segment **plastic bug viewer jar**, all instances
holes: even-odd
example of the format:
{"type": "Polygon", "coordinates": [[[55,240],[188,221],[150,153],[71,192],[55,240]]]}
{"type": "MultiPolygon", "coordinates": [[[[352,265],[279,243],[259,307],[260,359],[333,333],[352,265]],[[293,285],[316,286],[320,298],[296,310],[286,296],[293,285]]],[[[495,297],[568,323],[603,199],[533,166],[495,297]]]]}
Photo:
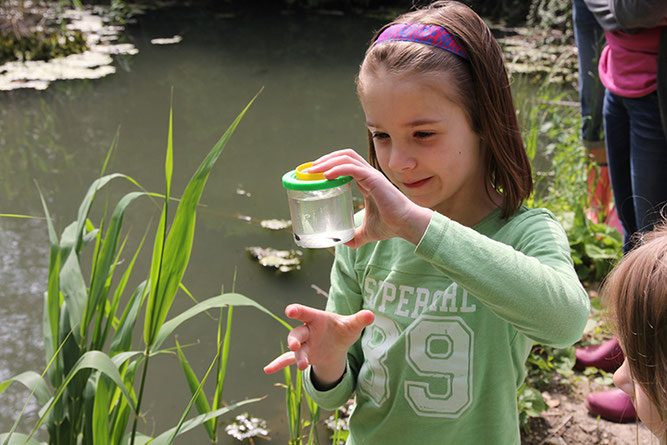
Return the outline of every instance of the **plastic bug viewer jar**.
{"type": "Polygon", "coordinates": [[[347,242],[354,237],[354,229],[351,180],[351,176],[341,176],[332,180],[328,180],[320,173],[311,174],[303,171],[313,164],[309,162],[300,165],[295,169],[284,174],[282,178],[283,186],[287,191],[295,244],[305,248],[324,248],[347,242]]]}

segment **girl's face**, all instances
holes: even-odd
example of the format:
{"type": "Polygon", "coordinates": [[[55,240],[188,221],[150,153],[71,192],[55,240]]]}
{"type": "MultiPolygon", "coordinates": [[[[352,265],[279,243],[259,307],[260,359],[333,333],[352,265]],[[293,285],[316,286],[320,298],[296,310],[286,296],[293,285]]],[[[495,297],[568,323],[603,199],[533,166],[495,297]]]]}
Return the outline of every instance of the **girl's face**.
{"type": "Polygon", "coordinates": [[[499,205],[499,196],[488,191],[489,184],[484,172],[483,159],[479,136],[472,129],[463,108],[450,99],[456,96],[447,76],[443,74],[403,75],[392,75],[382,70],[375,74],[360,74],[360,100],[366,116],[366,124],[373,137],[375,152],[380,166],[388,178],[414,203],[437,211],[463,224],[471,226],[480,221],[499,205]]]}
{"type": "Polygon", "coordinates": [[[621,389],[633,399],[633,403],[637,411],[638,416],[647,427],[659,438],[664,436],[665,432],[665,426],[661,419],[657,409],[651,402],[642,389],[641,385],[635,384],[631,375],[627,358],[613,376],[614,384],[621,389]]]}

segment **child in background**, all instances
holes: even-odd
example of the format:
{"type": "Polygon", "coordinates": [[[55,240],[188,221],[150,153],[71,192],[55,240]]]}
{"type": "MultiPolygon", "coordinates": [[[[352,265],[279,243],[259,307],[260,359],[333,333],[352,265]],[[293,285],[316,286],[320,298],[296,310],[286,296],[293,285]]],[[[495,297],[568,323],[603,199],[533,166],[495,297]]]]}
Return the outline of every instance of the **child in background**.
{"type": "Polygon", "coordinates": [[[369,133],[369,162],[352,150],[336,151],[317,160],[308,172],[322,172],[329,180],[345,174],[354,177],[365,199],[365,210],[358,214],[354,240],[337,247],[326,311],[295,304],[286,307],[286,316],[304,322],[288,334],[288,351],[264,367],[269,374],[293,364],[305,371],[305,388],[319,406],[332,410],[355,396],[348,444],[520,444],[517,392],[526,374],[524,363],[534,342],[563,347],[579,340],[589,313],[589,299],[575,273],[565,232],[549,210],[528,208],[522,204],[532,191],[531,167],[522,142],[501,50],[487,26],[469,7],[457,2],[437,2],[403,15],[378,31],[361,65],[356,85],[369,133]]]}
{"type": "Polygon", "coordinates": [[[663,225],[653,231],[645,234],[640,239],[641,245],[625,255],[607,279],[602,294],[609,306],[610,318],[626,357],[623,364],[614,375],[614,383],[632,398],[639,417],[658,438],[661,445],[667,444],[667,225],[663,225]]]}

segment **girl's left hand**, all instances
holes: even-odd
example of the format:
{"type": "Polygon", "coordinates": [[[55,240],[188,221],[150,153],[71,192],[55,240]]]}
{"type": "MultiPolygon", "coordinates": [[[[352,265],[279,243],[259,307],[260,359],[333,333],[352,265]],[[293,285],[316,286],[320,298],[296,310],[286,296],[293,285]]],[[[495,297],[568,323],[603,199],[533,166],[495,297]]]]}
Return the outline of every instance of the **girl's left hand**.
{"type": "Polygon", "coordinates": [[[312,173],[323,173],[327,179],[334,179],[340,176],[352,176],[356,181],[365,201],[365,217],[360,227],[356,228],[354,238],[345,244],[353,249],[369,242],[387,239],[394,237],[402,237],[416,245],[419,241],[429,223],[432,213],[430,209],[421,207],[411,201],[378,170],[373,167],[362,157],[352,149],[343,149],[324,156],[313,162],[313,166],[307,170],[312,173]]]}

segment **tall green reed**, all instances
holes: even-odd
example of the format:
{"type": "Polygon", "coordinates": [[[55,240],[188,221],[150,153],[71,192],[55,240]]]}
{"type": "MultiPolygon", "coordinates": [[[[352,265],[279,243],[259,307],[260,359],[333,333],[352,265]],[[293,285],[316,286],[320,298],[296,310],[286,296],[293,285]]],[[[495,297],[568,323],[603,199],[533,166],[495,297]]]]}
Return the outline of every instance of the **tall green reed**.
{"type": "MultiPolygon", "coordinates": [[[[214,164],[255,97],[242,111],[210,151],[187,185],[170,224],[168,220],[173,170],[173,109],[170,113],[165,168],[165,191],[163,195],[146,192],[133,178],[119,173],[105,174],[111,155],[117,147],[118,134],[112,143],[98,179],[93,182],[84,197],[75,220],[58,235],[43,195],[42,200],[50,243],[48,283],[44,296],[43,333],[47,366],[43,373],[25,372],[0,384],[0,394],[15,382],[26,386],[41,407],[40,416],[29,435],[16,432],[22,410],[10,432],[0,435],[2,445],[19,443],[40,444],[33,436],[45,424],[51,445],[160,444],[172,444],[176,436],[200,425],[215,432],[216,418],[240,406],[260,399],[249,399],[222,408],[222,389],[229,346],[229,334],[232,306],[252,306],[288,325],[250,298],[231,292],[209,298],[167,321],[167,316],[179,289],[186,290],[182,282],[192,249],[197,208],[203,189],[214,164]],[[208,310],[228,308],[227,327],[223,338],[221,320],[218,326],[218,344],[214,359],[200,382],[191,372],[187,379],[193,395],[177,426],[154,438],[137,432],[137,427],[147,383],[146,374],[151,357],[172,350],[162,345],[181,323],[208,310]],[[143,238],[126,265],[123,260],[128,244],[129,235],[122,235],[123,219],[130,205],[139,198],[162,199],[162,210],[153,246],[150,273],[135,289],[129,288],[130,278],[147,236],[143,238]],[[98,225],[90,220],[91,209],[99,191],[115,180],[127,180],[139,189],[123,196],[110,212],[108,196],[98,225]],[[207,406],[202,387],[214,368],[218,385],[212,408],[207,406]],[[136,323],[144,310],[143,350],[132,350],[136,323]],[[199,415],[185,421],[193,406],[201,406],[199,415]],[[89,275],[84,274],[86,258],[90,258],[89,275]]],[[[177,343],[175,352],[184,359],[181,348],[177,343]]]]}
{"type": "Polygon", "coordinates": [[[283,369],[285,383],[286,397],[286,406],[289,430],[289,445],[308,445],[319,444],[319,438],[317,432],[317,425],[319,421],[320,409],[317,405],[308,395],[303,389],[303,372],[298,370],[293,380],[290,366],[283,369]],[[304,402],[308,410],[309,419],[304,419],[302,415],[302,409],[304,402]],[[304,434],[306,429],[308,429],[308,435],[304,434]]]}

